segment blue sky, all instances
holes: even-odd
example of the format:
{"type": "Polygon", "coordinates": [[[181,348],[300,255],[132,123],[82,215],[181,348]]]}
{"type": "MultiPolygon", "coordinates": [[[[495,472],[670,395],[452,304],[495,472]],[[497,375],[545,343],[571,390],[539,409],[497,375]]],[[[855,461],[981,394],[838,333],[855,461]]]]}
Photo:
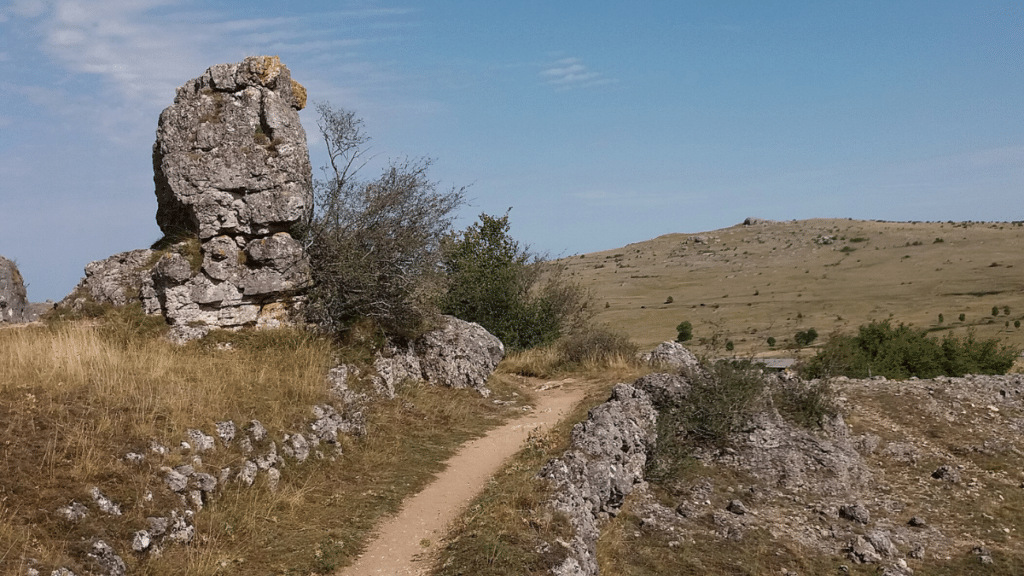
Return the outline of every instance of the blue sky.
{"type": "MultiPolygon", "coordinates": [[[[695,232],[730,226],[750,216],[783,220],[819,217],[901,220],[1012,220],[1024,218],[1024,1],[777,1],[459,1],[201,2],[197,0],[17,0],[0,4],[0,252],[17,261],[29,285],[30,300],[61,299],[75,285],[89,261],[152,244],[157,238],[151,152],[159,112],[173,101],[174,89],[214,64],[265,54],[279,55],[314,101],[354,110],[363,118],[379,163],[406,156],[436,158],[431,175],[444,186],[471,185],[460,228],[484,212],[501,215],[511,205],[512,232],[519,240],[556,256],[610,249],[671,232],[695,232]]],[[[315,174],[324,161],[311,105],[300,114],[308,134],[315,174]]]]}

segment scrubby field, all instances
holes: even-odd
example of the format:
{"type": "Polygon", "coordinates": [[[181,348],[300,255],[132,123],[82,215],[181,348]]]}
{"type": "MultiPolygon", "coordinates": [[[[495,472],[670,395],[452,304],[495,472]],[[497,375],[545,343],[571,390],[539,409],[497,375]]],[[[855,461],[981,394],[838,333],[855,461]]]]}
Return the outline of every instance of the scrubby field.
{"type": "Polygon", "coordinates": [[[794,356],[791,347],[795,333],[814,327],[819,334],[818,344],[835,331],[851,333],[864,323],[888,318],[942,335],[950,331],[960,337],[972,328],[980,339],[997,337],[1018,348],[1024,348],[1024,332],[1014,324],[1024,318],[1024,227],[1019,223],[912,223],[819,219],[798,221],[757,223],[701,233],[667,235],[615,249],[565,259],[574,278],[593,288],[598,296],[598,320],[627,332],[644,350],[676,337],[675,327],[684,320],[693,323],[694,341],[687,344],[700,350],[699,341],[718,335],[720,348],[731,339],[738,355],[794,356]],[[768,337],[775,337],[776,347],[767,345],[768,337]]]}

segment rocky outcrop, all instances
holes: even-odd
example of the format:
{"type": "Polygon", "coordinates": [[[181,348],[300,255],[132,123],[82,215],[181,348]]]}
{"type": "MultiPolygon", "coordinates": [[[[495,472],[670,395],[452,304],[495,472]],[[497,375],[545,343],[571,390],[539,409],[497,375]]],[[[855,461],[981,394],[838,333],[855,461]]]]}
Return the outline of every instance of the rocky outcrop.
{"type": "Polygon", "coordinates": [[[150,270],[157,253],[149,249],[140,249],[113,255],[105,259],[89,263],[85,268],[85,276],[70,294],[58,304],[62,307],[79,308],[87,302],[106,303],[122,306],[132,301],[138,301],[142,287],[149,281],[150,270]]]}
{"type": "Polygon", "coordinates": [[[0,255],[0,323],[17,323],[30,321],[33,315],[28,301],[26,288],[22,277],[15,263],[0,255]]]}
{"type": "Polygon", "coordinates": [[[304,89],[291,79],[289,70],[275,57],[251,57],[240,63],[213,66],[204,74],[177,89],[176,102],[161,113],[153,155],[158,224],[166,237],[191,239],[159,258],[143,294],[147,312],[161,311],[173,325],[234,327],[248,325],[277,325],[286,319],[293,294],[308,283],[308,265],[301,245],[290,233],[311,208],[311,175],[306,138],[297,113],[304,104],[304,89]]]}
{"type": "Polygon", "coordinates": [[[147,314],[162,313],[175,328],[172,339],[185,340],[204,334],[209,327],[276,326],[287,321],[303,300],[298,294],[309,282],[308,264],[302,245],[291,233],[311,208],[312,179],[305,133],[297,112],[305,105],[305,90],[291,79],[289,70],[275,57],[249,57],[241,63],[217,65],[178,88],[174,103],[161,113],[153,153],[158,223],[165,236],[150,250],[134,250],[87,265],[85,279],[62,304],[76,306],[88,300],[119,305],[140,297],[147,314]]]}
{"type": "Polygon", "coordinates": [[[562,457],[551,461],[542,469],[538,476],[551,482],[554,491],[548,506],[566,515],[575,532],[572,540],[565,544],[567,555],[564,561],[551,572],[559,576],[597,575],[596,543],[600,535],[599,524],[603,519],[616,515],[624,500],[643,480],[648,454],[656,443],[657,412],[649,394],[641,388],[648,387],[680,388],[686,386],[681,377],[671,376],[638,385],[617,384],[609,401],[591,410],[587,420],[573,427],[571,446],[562,457]]]}
{"type": "Polygon", "coordinates": [[[456,388],[472,388],[485,397],[491,394],[485,383],[505,354],[504,346],[500,340],[478,324],[464,321],[450,316],[444,316],[442,327],[425,334],[404,348],[391,347],[382,354],[378,354],[374,367],[376,374],[374,381],[378,392],[386,396],[393,397],[395,393],[395,386],[404,380],[425,381],[431,384],[456,388]]]}

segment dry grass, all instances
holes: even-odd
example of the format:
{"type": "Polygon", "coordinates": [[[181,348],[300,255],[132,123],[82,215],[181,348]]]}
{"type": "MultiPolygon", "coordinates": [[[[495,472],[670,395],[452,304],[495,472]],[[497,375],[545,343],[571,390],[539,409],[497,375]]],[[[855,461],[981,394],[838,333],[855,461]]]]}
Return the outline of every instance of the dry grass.
{"type": "MultiPolygon", "coordinates": [[[[335,350],[329,342],[299,330],[224,333],[178,348],[158,337],[165,328],[128,309],[91,323],[72,322],[0,331],[0,424],[4,436],[0,452],[0,573],[23,573],[31,565],[46,573],[63,565],[81,574],[90,567],[86,554],[93,538],[103,538],[122,555],[132,574],[321,574],[348,563],[360,550],[377,519],[396,510],[404,496],[420,489],[462,441],[481,434],[513,412],[472,392],[406,385],[395,400],[376,403],[368,411],[366,437],[341,439],[341,453],[329,458],[286,464],[276,491],[258,481],[250,490],[229,483],[196,517],[197,537],[191,546],[167,546],[159,557],[130,553],[132,533],[146,527],[146,516],[162,516],[181,506],[161,481],[160,467],[192,462],[193,453],[176,448],[190,427],[212,434],[215,421],[232,420],[239,425],[259,419],[278,441],[283,432],[307,430],[313,404],[329,402],[324,375],[339,355],[360,356],[356,352],[335,350]],[[88,491],[94,486],[122,507],[123,516],[105,516],[94,507],[88,491]],[[90,506],[89,516],[75,524],[56,517],[55,510],[73,500],[90,506]],[[143,465],[130,465],[122,459],[127,452],[147,454],[143,465]],[[172,449],[163,457],[148,450],[154,440],[172,449]]],[[[201,454],[206,471],[226,466],[237,467],[244,457],[237,448],[221,448],[201,454]]],[[[498,381],[493,387],[499,399],[513,399],[512,386],[498,381]]]]}
{"type": "Polygon", "coordinates": [[[980,340],[997,337],[1018,348],[1024,348],[1024,330],[1014,329],[1014,321],[1024,318],[1024,297],[1019,274],[1024,264],[1024,226],[1010,223],[905,223],[820,219],[734,227],[698,234],[670,234],[621,248],[565,259],[570,279],[594,289],[598,306],[597,320],[624,331],[645,350],[676,336],[675,327],[685,319],[694,325],[694,340],[686,345],[699,348],[698,342],[717,333],[725,340],[733,340],[737,356],[759,355],[794,356],[790,347],[795,333],[813,327],[820,333],[819,343],[835,331],[853,332],[862,324],[888,318],[920,328],[963,335],[973,326],[980,340]],[[992,306],[1010,306],[1010,315],[991,316],[992,306]],[[833,236],[833,244],[815,243],[820,236],[833,236]],[[774,350],[765,343],[770,335],[778,341],[774,350]],[[705,236],[707,244],[694,243],[694,236],[705,236]]]}

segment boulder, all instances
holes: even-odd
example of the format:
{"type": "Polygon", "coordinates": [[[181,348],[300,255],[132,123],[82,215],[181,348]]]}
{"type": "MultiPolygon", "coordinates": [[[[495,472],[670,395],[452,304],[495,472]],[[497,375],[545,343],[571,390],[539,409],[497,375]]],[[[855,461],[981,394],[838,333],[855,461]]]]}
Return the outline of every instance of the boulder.
{"type": "Polygon", "coordinates": [[[681,344],[674,341],[667,341],[660,344],[652,351],[648,353],[641,354],[640,358],[641,362],[657,367],[666,368],[670,368],[683,371],[694,371],[700,368],[700,363],[696,356],[681,344]]]}
{"type": "Polygon", "coordinates": [[[34,320],[34,315],[27,299],[27,291],[22,277],[15,263],[0,255],[0,323],[19,323],[34,320]]]}
{"type": "Polygon", "coordinates": [[[296,84],[291,79],[289,69],[275,56],[248,57],[241,63],[217,65],[178,88],[174,103],[161,113],[153,152],[154,178],[158,203],[157,222],[164,234],[172,237],[195,233],[203,242],[220,235],[264,236],[287,230],[302,217],[311,205],[311,172],[305,135],[297,112],[304,104],[304,99],[296,96],[296,84]]]}
{"type": "Polygon", "coordinates": [[[424,379],[430,383],[456,388],[473,388],[486,397],[491,393],[486,386],[487,380],[505,354],[504,346],[500,340],[478,324],[464,321],[450,316],[444,316],[445,323],[441,328],[425,334],[415,341],[414,347],[424,379]]]}

